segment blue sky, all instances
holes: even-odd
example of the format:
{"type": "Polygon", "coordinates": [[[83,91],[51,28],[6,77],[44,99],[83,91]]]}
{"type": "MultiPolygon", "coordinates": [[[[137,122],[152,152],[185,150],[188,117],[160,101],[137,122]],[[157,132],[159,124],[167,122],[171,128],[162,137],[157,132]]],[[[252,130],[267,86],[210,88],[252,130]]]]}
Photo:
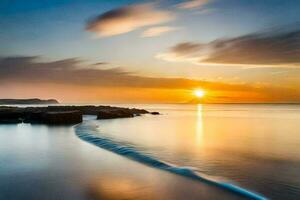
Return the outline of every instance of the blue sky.
{"type": "MultiPolygon", "coordinates": [[[[2,46],[0,53],[6,55],[40,55],[54,59],[66,57],[81,57],[89,59],[103,59],[107,60],[118,59],[107,51],[111,51],[117,47],[122,55],[117,55],[121,60],[131,55],[134,56],[142,47],[145,55],[141,55],[142,60],[147,59],[153,51],[166,47],[174,43],[186,40],[207,41],[224,37],[231,37],[254,32],[270,27],[294,23],[300,20],[299,9],[300,5],[300,1],[272,0],[255,1],[251,0],[214,0],[206,5],[207,13],[197,14],[195,10],[192,12],[181,11],[176,14],[181,16],[175,21],[170,23],[183,28],[182,30],[168,36],[143,40],[137,37],[137,33],[135,32],[104,39],[96,40],[92,39],[92,34],[85,31],[84,27],[87,20],[106,11],[129,4],[133,4],[142,1],[109,1],[89,0],[85,1],[73,0],[42,0],[38,1],[34,0],[5,0],[0,2],[0,13],[1,35],[0,39],[2,46]],[[130,55],[126,49],[122,49],[122,45],[130,49],[130,55]],[[135,46],[129,45],[134,42],[135,46]]],[[[162,1],[161,6],[167,9],[175,9],[171,6],[181,1],[162,1]]]]}
{"type": "MultiPolygon", "coordinates": [[[[300,18],[300,1],[294,0],[194,0],[186,1],[182,0],[166,1],[134,1],[126,0],[120,1],[78,0],[3,0],[0,3],[0,57],[25,56],[39,56],[39,60],[47,62],[66,59],[75,58],[87,63],[108,62],[100,68],[120,68],[129,73],[134,73],[142,76],[161,77],[178,77],[212,81],[219,80],[232,83],[271,83],[283,78],[277,74],[286,74],[291,68],[282,68],[282,65],[298,65],[298,63],[290,63],[292,55],[287,58],[282,58],[282,62],[266,62],[257,57],[261,62],[253,63],[249,60],[240,62],[232,59],[223,63],[219,61],[199,62],[204,57],[199,49],[204,47],[210,49],[219,43],[215,41],[225,40],[226,44],[233,45],[230,39],[243,40],[242,36],[270,31],[275,28],[281,31],[292,28],[299,28],[300,18]],[[118,12],[124,8],[128,12],[136,13],[141,17],[146,17],[140,14],[136,5],[146,5],[140,8],[158,15],[166,15],[164,21],[150,22],[138,26],[129,31],[103,37],[95,37],[105,33],[97,30],[106,24],[104,13],[114,11],[118,12]],[[173,51],[176,46],[185,43],[190,47],[195,47],[196,52],[192,52],[183,55],[173,51]],[[143,33],[152,28],[160,30],[161,26],[169,30],[152,37],[142,37],[143,33]],[[181,5],[187,5],[192,2],[202,2],[191,8],[180,8],[181,5]],[[94,29],[88,31],[87,27],[91,20],[95,20],[94,29]],[[268,69],[264,68],[266,64],[268,69]],[[259,72],[263,71],[263,75],[259,72]]],[[[298,79],[294,77],[295,69],[292,74],[288,84],[300,83],[298,79]]],[[[265,48],[261,54],[269,56],[265,48]]],[[[141,20],[137,16],[135,23],[141,20]]],[[[118,20],[124,20],[118,16],[118,20]]],[[[119,27],[123,26],[121,21],[119,27]]],[[[112,29],[118,27],[113,25],[112,29]]]]}

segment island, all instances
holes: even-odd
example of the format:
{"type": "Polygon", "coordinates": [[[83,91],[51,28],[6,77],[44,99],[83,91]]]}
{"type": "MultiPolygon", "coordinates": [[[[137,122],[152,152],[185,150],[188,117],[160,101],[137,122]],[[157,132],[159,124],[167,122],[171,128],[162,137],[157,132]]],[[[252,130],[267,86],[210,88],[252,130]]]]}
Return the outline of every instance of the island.
{"type": "Polygon", "coordinates": [[[81,123],[83,115],[93,115],[97,116],[97,119],[106,119],[125,118],[139,116],[143,114],[151,114],[156,115],[160,113],[156,112],[150,112],[144,109],[128,108],[117,107],[107,106],[99,106],[89,105],[87,106],[56,106],[34,107],[26,107],[4,106],[0,106],[0,124],[7,124],[26,123],[37,124],[60,125],[69,125],[81,123]]]}
{"type": "Polygon", "coordinates": [[[33,104],[31,105],[38,104],[59,104],[59,102],[58,101],[54,99],[50,99],[44,100],[36,98],[31,98],[33,99],[0,99],[0,105],[19,105],[17,104],[21,105],[26,104],[24,105],[28,104],[26,105],[33,104]]]}

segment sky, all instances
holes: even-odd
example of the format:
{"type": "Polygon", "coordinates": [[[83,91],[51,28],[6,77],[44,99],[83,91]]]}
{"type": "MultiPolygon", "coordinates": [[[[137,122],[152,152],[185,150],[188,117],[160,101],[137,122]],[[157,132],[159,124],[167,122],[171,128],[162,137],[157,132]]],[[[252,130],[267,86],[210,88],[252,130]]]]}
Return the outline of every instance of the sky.
{"type": "Polygon", "coordinates": [[[55,98],[62,102],[155,103],[295,103],[300,101],[300,1],[296,0],[164,0],[157,1],[109,0],[0,0],[0,98],[55,98]],[[194,94],[195,90],[205,90],[205,96],[199,100],[194,94]]]}

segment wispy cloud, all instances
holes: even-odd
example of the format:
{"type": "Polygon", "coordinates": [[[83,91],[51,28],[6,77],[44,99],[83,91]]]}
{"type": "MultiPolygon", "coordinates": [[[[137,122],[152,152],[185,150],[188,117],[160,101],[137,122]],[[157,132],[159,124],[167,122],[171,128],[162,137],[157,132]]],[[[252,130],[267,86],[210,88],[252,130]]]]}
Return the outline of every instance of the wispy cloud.
{"type": "Polygon", "coordinates": [[[87,65],[83,63],[78,59],[74,58],[48,62],[39,62],[37,57],[4,57],[0,59],[0,83],[7,82],[34,83],[46,83],[69,84],[87,85],[115,87],[130,87],[153,88],[163,88],[186,89],[190,89],[201,86],[208,89],[233,90],[243,90],[245,86],[231,84],[215,83],[207,81],[186,79],[182,78],[157,78],[137,75],[126,71],[120,68],[94,68],[94,65],[87,65]]]}
{"type": "Polygon", "coordinates": [[[143,4],[136,4],[123,7],[106,12],[91,20],[87,23],[86,30],[93,32],[95,32],[98,36],[102,37],[106,37],[116,35],[127,33],[142,27],[164,23],[172,20],[176,17],[172,12],[164,10],[158,9],[154,3],[147,3],[143,4]]]}
{"type": "Polygon", "coordinates": [[[183,78],[165,78],[141,76],[125,71],[121,68],[103,69],[99,68],[95,69],[92,65],[86,65],[79,60],[74,58],[61,60],[50,62],[38,62],[38,57],[5,57],[0,59],[0,90],[3,85],[7,87],[10,85],[22,85],[29,84],[33,85],[48,84],[57,84],[56,88],[62,88],[66,86],[73,86],[76,94],[76,88],[94,88],[93,91],[96,92],[98,88],[119,88],[129,89],[127,88],[146,90],[150,89],[165,90],[191,90],[197,88],[201,88],[218,93],[220,92],[224,95],[229,92],[228,98],[232,101],[269,101],[273,102],[280,101],[291,102],[300,100],[300,91],[294,88],[279,86],[273,86],[265,84],[236,84],[213,81],[199,80],[183,78]]]}
{"type": "Polygon", "coordinates": [[[229,65],[245,65],[254,66],[293,65],[300,66],[300,28],[290,30],[283,30],[261,33],[257,33],[249,35],[228,39],[221,39],[213,41],[209,43],[202,43],[188,42],[180,43],[170,48],[167,52],[158,54],[156,57],[163,60],[176,62],[181,61],[185,61],[192,62],[196,64],[229,65]]]}
{"type": "Polygon", "coordinates": [[[199,8],[203,6],[209,2],[209,0],[188,0],[188,1],[177,4],[177,7],[181,9],[192,9],[199,8]]]}
{"type": "Polygon", "coordinates": [[[180,28],[175,27],[165,26],[158,26],[156,27],[151,27],[147,29],[142,33],[141,37],[154,37],[162,35],[179,29],[180,28]]]}
{"type": "Polygon", "coordinates": [[[187,42],[182,42],[184,43],[179,43],[172,47],[166,52],[164,53],[160,53],[156,55],[156,58],[167,61],[172,62],[189,62],[197,64],[199,64],[199,60],[200,60],[202,56],[207,57],[206,53],[202,51],[204,51],[204,45],[203,45],[199,43],[187,42]]]}

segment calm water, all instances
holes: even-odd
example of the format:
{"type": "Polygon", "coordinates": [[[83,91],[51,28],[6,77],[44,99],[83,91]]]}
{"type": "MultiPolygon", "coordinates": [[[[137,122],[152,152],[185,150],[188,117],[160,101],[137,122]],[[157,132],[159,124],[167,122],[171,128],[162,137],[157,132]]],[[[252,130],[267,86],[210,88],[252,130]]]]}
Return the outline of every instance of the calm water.
{"type": "Polygon", "coordinates": [[[159,116],[145,116],[132,119],[120,119],[99,121],[98,134],[134,147],[145,154],[181,166],[191,166],[197,168],[201,173],[212,176],[218,180],[235,184],[259,193],[272,199],[300,199],[300,105],[295,105],[170,105],[140,105],[151,110],[158,110],[163,114],[159,116]]]}
{"type": "MultiPolygon", "coordinates": [[[[110,139],[119,143],[136,149],[145,155],[180,166],[188,166],[217,181],[231,183],[261,194],[272,199],[300,199],[300,106],[296,105],[124,105],[131,107],[139,107],[162,112],[159,116],[147,115],[130,119],[121,119],[94,121],[88,120],[82,124],[91,123],[99,125],[94,134],[98,137],[110,139]]],[[[242,198],[221,189],[153,168],[141,164],[97,147],[78,138],[74,131],[75,127],[51,127],[40,125],[18,124],[20,125],[0,125],[0,200],[17,199],[70,199],[74,200],[97,199],[224,199],[238,199],[242,198]]]]}
{"type": "Polygon", "coordinates": [[[79,139],[74,132],[74,127],[51,127],[40,125],[18,124],[20,125],[0,125],[0,200],[56,200],[60,199],[67,200],[116,200],[123,199],[147,200],[156,199],[160,200],[173,199],[218,199],[240,199],[240,197],[214,187],[196,182],[180,176],[175,175],[143,165],[101,149],[79,139]]]}

